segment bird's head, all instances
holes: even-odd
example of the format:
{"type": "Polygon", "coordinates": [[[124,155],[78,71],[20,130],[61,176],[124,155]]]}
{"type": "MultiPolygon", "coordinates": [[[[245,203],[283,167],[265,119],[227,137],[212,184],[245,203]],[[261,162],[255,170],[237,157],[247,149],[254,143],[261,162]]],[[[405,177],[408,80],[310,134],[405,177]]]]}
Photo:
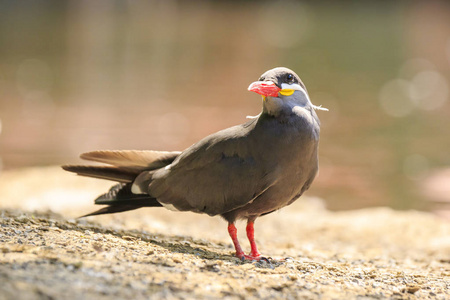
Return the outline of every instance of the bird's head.
{"type": "Polygon", "coordinates": [[[277,67],[262,74],[258,81],[252,83],[248,88],[249,91],[252,91],[262,95],[265,108],[271,111],[277,111],[287,109],[291,109],[296,106],[321,110],[328,110],[328,109],[313,105],[310,100],[304,84],[296,73],[287,68],[281,67],[277,67]]]}

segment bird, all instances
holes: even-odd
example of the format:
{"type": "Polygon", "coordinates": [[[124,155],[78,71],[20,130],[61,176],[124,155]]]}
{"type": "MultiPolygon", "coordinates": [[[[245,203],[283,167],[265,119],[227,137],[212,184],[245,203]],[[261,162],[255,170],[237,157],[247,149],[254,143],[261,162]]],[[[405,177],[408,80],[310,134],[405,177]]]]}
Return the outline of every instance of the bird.
{"type": "Polygon", "coordinates": [[[107,206],[82,217],[122,212],[145,207],[161,207],[176,211],[187,211],[215,216],[219,215],[228,222],[228,232],[234,245],[236,257],[242,260],[258,261],[265,258],[259,253],[254,236],[254,222],[259,217],[271,213],[291,204],[303,194],[311,185],[318,172],[318,149],[320,130],[320,122],[315,111],[328,109],[312,104],[305,86],[298,75],[293,71],[284,67],[276,67],[262,74],[258,80],[250,84],[248,90],[262,95],[262,112],[256,116],[248,118],[248,122],[213,133],[182,151],[120,150],[101,150],[84,153],[79,156],[85,160],[103,163],[105,165],[63,165],[62,169],[84,176],[110,180],[118,182],[109,191],[95,199],[95,204],[107,206]],[[237,220],[247,220],[246,232],[251,248],[249,254],[245,254],[237,238],[237,230],[235,224],[237,220]]]}

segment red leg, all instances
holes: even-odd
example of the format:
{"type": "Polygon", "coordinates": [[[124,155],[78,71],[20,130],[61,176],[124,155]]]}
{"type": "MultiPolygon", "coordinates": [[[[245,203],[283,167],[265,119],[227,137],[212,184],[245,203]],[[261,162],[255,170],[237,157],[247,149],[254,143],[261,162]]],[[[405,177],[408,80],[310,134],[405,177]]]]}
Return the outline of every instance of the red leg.
{"type": "Polygon", "coordinates": [[[237,230],[234,224],[229,222],[228,227],[228,231],[230,236],[232,240],[236,251],[236,255],[239,259],[254,260],[259,260],[263,259],[259,253],[256,247],[256,244],[254,240],[254,233],[253,222],[249,221],[247,225],[247,235],[250,242],[251,247],[251,251],[249,255],[245,255],[239,243],[237,236],[237,230]]]}
{"type": "Polygon", "coordinates": [[[259,259],[261,258],[261,254],[258,252],[254,237],[254,222],[252,221],[248,221],[246,229],[248,239],[250,243],[251,249],[249,256],[254,259],[259,259]]]}
{"type": "Polygon", "coordinates": [[[228,226],[228,231],[231,238],[233,242],[236,252],[236,256],[241,259],[246,256],[244,254],[244,253],[239,243],[237,236],[237,230],[234,224],[233,223],[229,223],[228,226]]]}

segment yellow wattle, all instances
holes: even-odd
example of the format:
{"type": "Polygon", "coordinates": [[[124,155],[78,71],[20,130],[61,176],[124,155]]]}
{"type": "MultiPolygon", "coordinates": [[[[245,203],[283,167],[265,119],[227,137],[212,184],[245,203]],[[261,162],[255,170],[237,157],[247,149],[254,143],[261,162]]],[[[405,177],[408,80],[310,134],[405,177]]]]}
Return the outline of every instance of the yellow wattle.
{"type": "Polygon", "coordinates": [[[293,94],[295,90],[291,89],[283,89],[279,91],[280,94],[284,96],[289,96],[293,94]]]}

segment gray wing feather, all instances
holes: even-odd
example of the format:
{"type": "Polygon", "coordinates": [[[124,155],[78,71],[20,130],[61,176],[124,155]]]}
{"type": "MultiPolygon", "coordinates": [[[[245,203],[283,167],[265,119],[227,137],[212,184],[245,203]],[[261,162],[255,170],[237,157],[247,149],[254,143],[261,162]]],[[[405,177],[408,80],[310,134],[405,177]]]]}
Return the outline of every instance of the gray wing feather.
{"type": "Polygon", "coordinates": [[[189,148],[176,159],[169,168],[161,169],[153,173],[151,182],[149,186],[149,194],[156,198],[163,204],[171,204],[180,210],[187,210],[206,213],[210,215],[222,214],[242,206],[250,202],[271,185],[274,181],[266,165],[253,153],[247,135],[248,129],[240,125],[219,132],[206,138],[189,148]]]}

